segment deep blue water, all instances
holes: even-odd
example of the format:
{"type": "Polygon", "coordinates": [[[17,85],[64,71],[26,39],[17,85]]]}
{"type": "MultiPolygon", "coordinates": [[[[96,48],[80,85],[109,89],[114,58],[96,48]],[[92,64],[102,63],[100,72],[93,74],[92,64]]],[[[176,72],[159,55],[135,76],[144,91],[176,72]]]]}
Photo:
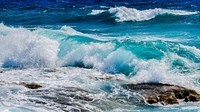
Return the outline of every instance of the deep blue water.
{"type": "MultiPolygon", "coordinates": [[[[200,0],[113,0],[85,0],[87,1],[79,0],[0,0],[0,64],[1,68],[32,68],[55,67],[80,67],[94,69],[104,73],[113,74],[122,74],[129,78],[135,78],[139,82],[160,82],[164,81],[179,84],[176,80],[167,79],[168,74],[174,77],[180,77],[184,76],[183,79],[191,78],[186,85],[192,85],[198,92],[200,89],[200,43],[200,0]]],[[[153,110],[151,107],[144,107],[149,108],[153,110]]],[[[194,109],[193,111],[198,111],[194,109]]]]}

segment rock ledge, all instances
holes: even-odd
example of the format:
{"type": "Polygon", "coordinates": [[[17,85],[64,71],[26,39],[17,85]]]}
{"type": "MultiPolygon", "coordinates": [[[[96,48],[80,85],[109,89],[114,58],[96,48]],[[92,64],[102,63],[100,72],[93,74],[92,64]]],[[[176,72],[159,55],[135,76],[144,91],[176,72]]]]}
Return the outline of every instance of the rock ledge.
{"type": "Polygon", "coordinates": [[[183,99],[183,101],[187,102],[192,101],[192,102],[196,101],[200,101],[200,94],[199,94],[194,90],[188,89],[180,86],[167,84],[157,83],[142,83],[138,84],[128,84],[122,85],[122,87],[128,90],[136,92],[143,96],[145,101],[150,104],[159,103],[159,101],[162,105],[175,104],[179,104],[179,100],[177,99],[183,99]]]}

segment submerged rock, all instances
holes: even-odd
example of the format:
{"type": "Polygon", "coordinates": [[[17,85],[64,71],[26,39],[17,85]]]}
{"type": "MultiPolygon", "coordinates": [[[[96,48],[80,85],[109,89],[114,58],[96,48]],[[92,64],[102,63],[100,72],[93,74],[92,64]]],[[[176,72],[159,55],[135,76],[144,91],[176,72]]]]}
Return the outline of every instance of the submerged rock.
{"type": "Polygon", "coordinates": [[[136,92],[143,96],[145,101],[150,104],[159,103],[159,101],[162,105],[175,104],[179,104],[179,103],[178,99],[182,99],[186,102],[191,101],[200,101],[200,94],[199,94],[194,90],[188,89],[180,86],[167,84],[155,83],[142,83],[140,84],[128,84],[122,85],[122,87],[128,90],[136,92]]]}
{"type": "Polygon", "coordinates": [[[58,71],[55,69],[54,69],[47,68],[42,71],[49,73],[58,71]]]}
{"type": "Polygon", "coordinates": [[[29,91],[25,94],[32,97],[35,97],[36,97],[37,100],[33,100],[33,98],[31,100],[31,102],[34,102],[41,105],[51,105],[57,107],[62,110],[68,112],[98,112],[99,109],[97,108],[92,107],[92,103],[93,104],[95,99],[94,98],[93,93],[91,93],[85,90],[75,87],[61,87],[57,88],[50,88],[38,89],[31,91],[29,91]],[[87,105],[91,105],[89,107],[85,106],[87,105]]]}
{"type": "Polygon", "coordinates": [[[34,83],[22,83],[20,84],[26,87],[26,88],[33,89],[37,89],[43,87],[41,85],[34,83]]]}

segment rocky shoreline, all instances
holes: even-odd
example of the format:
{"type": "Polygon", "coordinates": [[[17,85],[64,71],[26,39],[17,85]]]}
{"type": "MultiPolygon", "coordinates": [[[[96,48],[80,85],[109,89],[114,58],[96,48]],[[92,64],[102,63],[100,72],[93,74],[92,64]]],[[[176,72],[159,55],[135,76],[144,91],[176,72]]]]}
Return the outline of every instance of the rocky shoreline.
{"type": "Polygon", "coordinates": [[[150,104],[161,103],[163,105],[175,104],[179,104],[179,100],[183,100],[185,102],[191,102],[200,101],[200,94],[199,94],[194,90],[185,88],[180,86],[167,84],[157,83],[141,83],[139,84],[128,84],[122,85],[123,88],[128,90],[131,91],[136,92],[143,96],[145,101],[146,102],[150,104]]]}
{"type": "MultiPolygon", "coordinates": [[[[143,96],[144,98],[144,102],[146,102],[149,104],[161,103],[163,105],[179,104],[181,100],[185,102],[193,102],[200,101],[200,94],[198,93],[194,90],[185,88],[180,86],[167,84],[157,83],[142,83],[138,84],[126,84],[122,85],[123,88],[128,90],[129,91],[135,92],[143,96]]],[[[26,88],[33,89],[37,89],[42,87],[43,86],[35,83],[22,83],[21,85],[25,86],[26,88]]]]}
{"type": "MultiPolygon", "coordinates": [[[[117,86],[121,86],[124,89],[130,92],[134,92],[142,96],[141,103],[155,104],[159,103],[163,105],[169,105],[178,104],[182,102],[195,102],[200,101],[200,95],[197,91],[187,88],[176,85],[171,84],[155,83],[147,83],[129,84],[131,83],[123,80],[124,79],[119,79],[116,77],[108,75],[102,76],[95,76],[91,75],[93,76],[87,76],[85,77],[93,80],[91,81],[104,82],[116,81],[118,82],[117,86]]],[[[17,85],[22,86],[31,90],[32,89],[35,91],[40,90],[47,89],[49,84],[45,84],[35,81],[19,81],[24,78],[20,78],[20,80],[18,81],[12,81],[0,80],[1,84],[17,85]]],[[[88,101],[93,101],[93,98],[91,98],[87,96],[81,95],[77,95],[78,90],[79,91],[84,91],[84,93],[89,93],[89,91],[68,85],[66,86],[68,87],[62,89],[66,90],[66,94],[71,94],[69,95],[65,95],[65,97],[70,97],[83,101],[81,100],[88,101]],[[71,88],[74,88],[72,93],[71,88]]],[[[41,70],[41,71],[44,75],[45,74],[57,72],[57,70],[53,69],[54,70],[49,69],[41,70]]],[[[0,70],[1,75],[8,73],[3,71],[1,72],[0,70]]],[[[60,87],[66,87],[61,85],[60,85],[60,87]]],[[[111,89],[109,92],[113,92],[111,89]]],[[[51,77],[55,75],[56,74],[52,75],[51,76],[51,77]]],[[[53,93],[56,92],[57,91],[53,91],[53,93]]],[[[60,71],[59,71],[59,72],[63,73],[60,71]]],[[[62,75],[65,76],[65,74],[62,75]]]]}

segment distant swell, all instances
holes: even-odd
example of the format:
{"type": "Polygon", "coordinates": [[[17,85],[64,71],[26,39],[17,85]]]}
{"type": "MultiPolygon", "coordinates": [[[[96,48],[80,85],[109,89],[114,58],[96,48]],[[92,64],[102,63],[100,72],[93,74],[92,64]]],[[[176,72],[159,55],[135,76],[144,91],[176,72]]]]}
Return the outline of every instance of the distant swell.
{"type": "Polygon", "coordinates": [[[198,14],[198,12],[192,12],[180,10],[173,10],[157,8],[153,9],[143,10],[139,10],[132,8],[121,7],[118,7],[114,8],[110,8],[110,9],[106,11],[107,10],[92,10],[91,15],[97,15],[108,11],[108,12],[116,17],[116,21],[118,22],[133,21],[145,21],[150,20],[156,17],[156,16],[168,14],[169,15],[175,15],[180,16],[191,15],[198,14]]]}

